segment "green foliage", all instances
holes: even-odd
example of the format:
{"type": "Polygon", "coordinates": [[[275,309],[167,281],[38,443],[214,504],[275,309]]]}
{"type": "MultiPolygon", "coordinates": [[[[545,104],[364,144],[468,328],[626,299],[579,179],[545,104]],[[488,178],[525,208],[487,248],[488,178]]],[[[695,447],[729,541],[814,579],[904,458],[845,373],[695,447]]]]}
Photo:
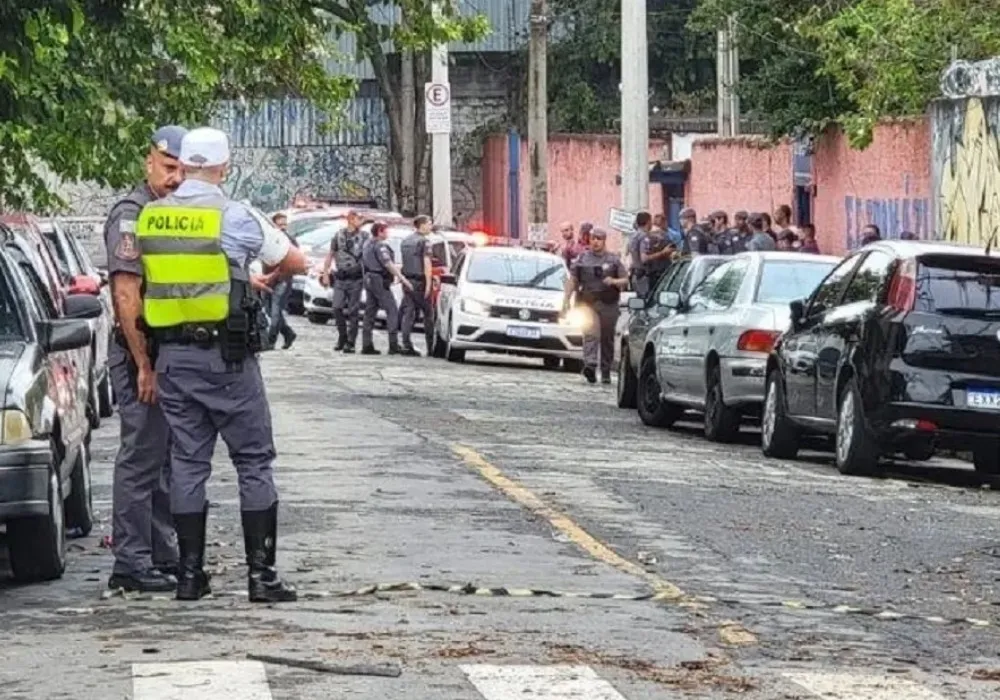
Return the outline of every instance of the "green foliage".
{"type": "MultiPolygon", "coordinates": [[[[548,79],[551,128],[556,131],[579,132],[614,130],[620,115],[621,35],[620,0],[549,0],[550,38],[548,60],[548,79]]],[[[706,32],[686,30],[685,26],[697,0],[652,0],[648,3],[650,104],[664,110],[672,110],[684,106],[697,111],[701,106],[712,110],[712,93],[705,90],[714,84],[714,37],[706,32]]]]}
{"type": "Polygon", "coordinates": [[[0,204],[9,208],[53,209],[62,204],[38,172],[42,167],[63,180],[90,180],[112,187],[125,187],[141,175],[139,158],[154,127],[166,123],[205,124],[217,99],[293,94],[315,99],[320,107],[334,113],[354,91],[353,80],[327,75],[321,61],[330,21],[317,14],[305,0],[129,0],[54,0],[46,3],[0,3],[0,204]]]}

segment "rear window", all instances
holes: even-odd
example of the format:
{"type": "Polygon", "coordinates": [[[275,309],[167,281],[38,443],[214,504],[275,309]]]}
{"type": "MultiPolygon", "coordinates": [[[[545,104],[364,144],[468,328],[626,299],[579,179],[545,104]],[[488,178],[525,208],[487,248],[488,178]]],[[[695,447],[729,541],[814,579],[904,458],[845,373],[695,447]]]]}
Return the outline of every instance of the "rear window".
{"type": "Polygon", "coordinates": [[[18,300],[14,295],[7,279],[6,270],[0,279],[0,338],[9,339],[18,339],[24,337],[19,311],[18,300]]]}
{"type": "Polygon", "coordinates": [[[760,303],[787,303],[797,299],[802,299],[811,295],[833,267],[833,263],[797,261],[765,261],[757,291],[756,301],[760,303]]]}
{"type": "Polygon", "coordinates": [[[72,277],[74,273],[69,259],[64,248],[59,243],[58,234],[54,232],[47,232],[43,234],[53,252],[61,274],[65,277],[72,277]]]}
{"type": "Polygon", "coordinates": [[[956,259],[926,259],[921,261],[917,271],[915,310],[926,312],[977,317],[987,316],[1000,316],[1000,262],[973,258],[968,260],[956,259]]]}

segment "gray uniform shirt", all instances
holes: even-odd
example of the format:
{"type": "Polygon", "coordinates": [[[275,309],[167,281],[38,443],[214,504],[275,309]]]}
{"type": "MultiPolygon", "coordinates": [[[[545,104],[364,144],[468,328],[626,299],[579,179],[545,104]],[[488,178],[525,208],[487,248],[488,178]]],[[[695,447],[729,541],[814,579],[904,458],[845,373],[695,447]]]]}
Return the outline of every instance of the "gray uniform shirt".
{"type": "Polygon", "coordinates": [[[771,236],[763,232],[754,232],[747,243],[746,248],[749,251],[774,251],[777,247],[771,236]]]}
{"type": "Polygon", "coordinates": [[[368,236],[359,230],[352,235],[346,227],[335,235],[331,241],[331,250],[334,256],[334,260],[337,272],[349,274],[357,273],[360,268],[363,251],[368,236]]]}
{"type": "Polygon", "coordinates": [[[621,278],[625,277],[625,270],[619,255],[606,251],[598,255],[591,250],[587,250],[577,257],[571,266],[571,271],[577,283],[577,290],[584,293],[597,293],[610,289],[603,281],[604,277],[621,278]]]}
{"type": "Polygon", "coordinates": [[[642,247],[648,238],[648,234],[644,231],[636,229],[633,233],[628,245],[628,252],[632,271],[637,271],[643,268],[641,258],[642,247]]]}
{"type": "Polygon", "coordinates": [[[424,275],[424,259],[431,259],[431,246],[426,236],[414,231],[401,242],[401,261],[403,274],[408,277],[421,279],[424,275]]]}
{"type": "Polygon", "coordinates": [[[367,272],[392,276],[387,265],[394,262],[394,254],[392,248],[384,241],[373,239],[369,239],[364,247],[362,258],[365,271],[367,272]]]}

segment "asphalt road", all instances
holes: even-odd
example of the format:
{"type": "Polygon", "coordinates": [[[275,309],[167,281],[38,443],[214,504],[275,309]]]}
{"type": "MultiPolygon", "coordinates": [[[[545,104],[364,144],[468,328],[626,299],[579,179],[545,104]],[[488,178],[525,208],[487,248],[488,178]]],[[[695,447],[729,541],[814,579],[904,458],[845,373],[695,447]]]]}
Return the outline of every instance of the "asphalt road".
{"type": "Polygon", "coordinates": [[[99,525],[91,537],[73,542],[67,577],[46,585],[14,587],[0,565],[0,698],[89,700],[315,700],[333,698],[424,700],[651,700],[744,697],[754,700],[979,700],[1000,695],[1000,531],[1000,497],[958,462],[896,466],[882,479],[841,478],[821,452],[794,463],[763,460],[751,431],[739,445],[720,447],[704,442],[693,423],[662,432],[643,427],[634,412],[615,409],[612,388],[586,385],[579,376],[539,369],[539,363],[472,354],[463,366],[430,359],[332,355],[333,330],[297,322],[301,339],[291,351],[268,353],[264,361],[279,453],[278,478],[282,501],[278,565],[303,593],[298,604],[252,607],[245,599],[235,475],[220,443],[212,488],[209,557],[217,595],[196,604],[104,596],[111,555],[99,543],[109,533],[110,481],[118,427],[112,418],[95,434],[93,454],[99,525]],[[389,664],[402,670],[399,678],[337,674],[248,660],[247,653],[325,664],[389,664]],[[378,584],[420,584],[410,590],[346,593],[378,584]],[[470,584],[508,594],[425,589],[470,584]]]}

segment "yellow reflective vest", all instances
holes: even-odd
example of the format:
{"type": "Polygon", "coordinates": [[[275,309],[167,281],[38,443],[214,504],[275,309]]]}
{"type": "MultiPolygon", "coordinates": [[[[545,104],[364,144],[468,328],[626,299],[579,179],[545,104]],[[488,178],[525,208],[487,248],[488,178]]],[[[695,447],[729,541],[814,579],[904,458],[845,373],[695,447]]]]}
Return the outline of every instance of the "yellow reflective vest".
{"type": "Polygon", "coordinates": [[[228,317],[231,280],[229,262],[221,246],[223,202],[192,206],[189,202],[181,203],[169,197],[145,205],[139,216],[136,231],[144,273],[143,317],[150,328],[166,328],[183,324],[221,322],[228,317]]]}

